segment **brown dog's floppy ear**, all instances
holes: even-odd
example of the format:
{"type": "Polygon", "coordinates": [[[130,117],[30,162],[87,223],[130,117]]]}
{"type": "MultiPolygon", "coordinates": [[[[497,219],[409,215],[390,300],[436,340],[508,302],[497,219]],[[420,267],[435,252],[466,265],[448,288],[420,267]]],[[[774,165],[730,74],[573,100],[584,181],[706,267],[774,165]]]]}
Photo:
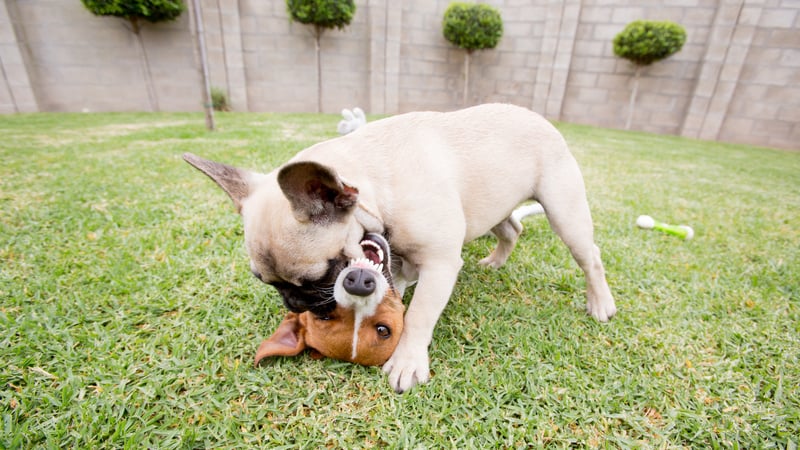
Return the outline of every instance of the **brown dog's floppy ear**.
{"type": "Polygon", "coordinates": [[[288,313],[283,320],[275,332],[267,339],[261,343],[256,353],[254,365],[258,367],[259,363],[265,358],[272,356],[296,356],[306,349],[305,336],[305,328],[300,319],[300,315],[296,313],[288,313]]]}
{"type": "Polygon", "coordinates": [[[238,168],[208,160],[202,158],[190,153],[185,153],[182,158],[191,165],[205,174],[220,186],[229,196],[233,201],[236,207],[237,212],[241,212],[242,201],[251,193],[250,182],[255,176],[254,173],[238,168]]]}
{"type": "Polygon", "coordinates": [[[310,221],[321,223],[337,220],[352,210],[358,200],[358,190],[345,184],[338,176],[333,169],[314,162],[297,162],[283,166],[278,175],[278,182],[282,191],[290,202],[296,217],[301,222],[310,221]]]}

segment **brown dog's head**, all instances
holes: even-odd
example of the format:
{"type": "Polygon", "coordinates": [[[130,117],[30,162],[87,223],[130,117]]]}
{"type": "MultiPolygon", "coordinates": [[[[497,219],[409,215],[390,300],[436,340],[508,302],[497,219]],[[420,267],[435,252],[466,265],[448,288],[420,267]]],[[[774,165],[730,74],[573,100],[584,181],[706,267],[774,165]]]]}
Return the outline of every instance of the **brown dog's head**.
{"type": "Polygon", "coordinates": [[[369,233],[361,243],[365,257],[351,260],[348,266],[338,274],[333,290],[336,306],[332,312],[319,314],[309,311],[298,313],[290,312],[270,338],[262,342],[256,354],[255,362],[256,366],[265,358],[271,356],[294,356],[306,349],[312,350],[312,356],[322,356],[367,365],[381,365],[388,360],[396,347],[403,329],[404,306],[400,295],[392,285],[391,266],[391,252],[388,242],[380,235],[369,233]]]}
{"type": "Polygon", "coordinates": [[[318,316],[310,312],[298,313],[288,313],[275,332],[259,346],[255,359],[256,367],[263,360],[271,356],[295,356],[307,349],[312,352],[312,357],[326,357],[369,366],[381,365],[387,361],[396,347],[403,328],[403,316],[404,306],[397,292],[392,289],[378,306],[374,315],[363,318],[357,329],[357,337],[355,351],[353,347],[356,317],[356,312],[354,308],[337,307],[331,314],[318,316]]]}

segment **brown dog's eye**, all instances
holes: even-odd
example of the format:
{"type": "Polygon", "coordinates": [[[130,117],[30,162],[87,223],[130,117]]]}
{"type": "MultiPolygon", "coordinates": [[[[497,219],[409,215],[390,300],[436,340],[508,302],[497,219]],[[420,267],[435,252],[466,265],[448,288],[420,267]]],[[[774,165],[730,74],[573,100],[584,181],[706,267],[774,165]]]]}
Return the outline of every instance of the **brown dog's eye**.
{"type": "Polygon", "coordinates": [[[376,331],[378,335],[381,339],[388,339],[391,335],[391,331],[387,326],[383,325],[377,325],[376,327],[376,331]]]}

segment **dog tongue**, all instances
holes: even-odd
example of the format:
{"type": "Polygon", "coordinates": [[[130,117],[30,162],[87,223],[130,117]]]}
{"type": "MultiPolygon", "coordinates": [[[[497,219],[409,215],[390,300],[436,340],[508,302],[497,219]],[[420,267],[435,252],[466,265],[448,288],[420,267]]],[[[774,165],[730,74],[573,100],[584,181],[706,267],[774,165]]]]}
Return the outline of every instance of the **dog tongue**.
{"type": "Polygon", "coordinates": [[[382,264],[384,257],[383,251],[378,244],[373,242],[370,240],[363,240],[361,244],[362,249],[366,258],[376,265],[382,264]]]}
{"type": "Polygon", "coordinates": [[[366,257],[371,261],[376,264],[380,264],[381,260],[377,252],[370,248],[366,248],[364,249],[365,257],[366,257]]]}

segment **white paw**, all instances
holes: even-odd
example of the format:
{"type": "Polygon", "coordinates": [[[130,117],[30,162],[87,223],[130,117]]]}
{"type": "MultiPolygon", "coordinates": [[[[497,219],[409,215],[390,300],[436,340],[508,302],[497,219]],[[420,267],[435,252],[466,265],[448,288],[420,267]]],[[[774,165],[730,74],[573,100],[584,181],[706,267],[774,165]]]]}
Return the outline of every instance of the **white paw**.
{"type": "Polygon", "coordinates": [[[617,310],[613,298],[610,298],[605,301],[597,302],[587,301],[587,313],[601,322],[606,322],[615,315],[617,310]]]}
{"type": "Polygon", "coordinates": [[[388,374],[390,386],[398,393],[404,392],[410,389],[418,383],[425,383],[430,379],[429,362],[427,351],[424,347],[420,350],[405,347],[401,342],[396,349],[392,356],[383,366],[383,371],[388,374]]]}

